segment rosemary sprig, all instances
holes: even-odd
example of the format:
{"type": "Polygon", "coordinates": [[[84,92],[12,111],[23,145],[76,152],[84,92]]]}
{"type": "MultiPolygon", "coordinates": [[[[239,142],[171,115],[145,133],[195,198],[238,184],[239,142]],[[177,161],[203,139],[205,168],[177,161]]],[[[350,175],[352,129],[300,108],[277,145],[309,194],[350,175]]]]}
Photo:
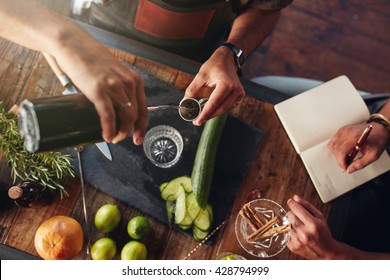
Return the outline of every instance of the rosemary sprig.
{"type": "Polygon", "coordinates": [[[11,170],[11,176],[14,184],[19,180],[28,180],[37,182],[46,187],[59,192],[61,198],[69,195],[66,189],[60,182],[67,176],[75,177],[75,173],[72,167],[72,157],[57,151],[36,153],[29,153],[24,147],[23,141],[18,130],[17,118],[13,115],[4,111],[3,103],[0,101],[0,150],[4,155],[11,170]]]}

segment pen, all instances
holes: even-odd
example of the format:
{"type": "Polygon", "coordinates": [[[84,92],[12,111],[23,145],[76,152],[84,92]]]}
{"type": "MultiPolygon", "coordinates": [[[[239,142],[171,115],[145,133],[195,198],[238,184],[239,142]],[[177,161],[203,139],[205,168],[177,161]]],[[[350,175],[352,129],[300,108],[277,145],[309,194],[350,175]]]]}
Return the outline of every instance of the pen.
{"type": "Polygon", "coordinates": [[[372,125],[369,125],[363,132],[356,144],[355,146],[347,156],[347,164],[350,165],[354,160],[358,153],[362,148],[366,141],[372,129],[372,125]]]}

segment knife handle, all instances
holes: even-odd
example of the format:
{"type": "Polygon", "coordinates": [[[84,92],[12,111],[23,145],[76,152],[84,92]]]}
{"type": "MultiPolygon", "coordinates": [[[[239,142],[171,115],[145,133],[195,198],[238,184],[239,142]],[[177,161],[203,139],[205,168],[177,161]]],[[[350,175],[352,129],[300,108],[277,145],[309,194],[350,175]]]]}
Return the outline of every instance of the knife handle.
{"type": "Polygon", "coordinates": [[[42,52],[43,55],[56,76],[64,87],[68,86],[71,82],[67,75],[65,74],[59,66],[55,58],[51,55],[45,52],[42,52]]]}

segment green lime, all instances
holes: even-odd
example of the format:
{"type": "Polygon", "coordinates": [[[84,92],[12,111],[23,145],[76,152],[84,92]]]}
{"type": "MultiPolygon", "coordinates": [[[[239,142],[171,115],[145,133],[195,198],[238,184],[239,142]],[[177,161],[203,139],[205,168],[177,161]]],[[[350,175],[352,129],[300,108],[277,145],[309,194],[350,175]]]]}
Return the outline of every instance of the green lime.
{"type": "Polygon", "coordinates": [[[105,204],[99,208],[95,215],[95,225],[97,229],[101,232],[106,233],[108,233],[112,231],[118,226],[120,222],[121,216],[120,212],[117,206],[112,204],[105,204]]]}
{"type": "Polygon", "coordinates": [[[145,237],[149,234],[151,230],[151,226],[149,222],[145,217],[141,216],[136,216],[131,219],[128,223],[127,229],[128,233],[132,239],[139,240],[140,240],[145,237]]]}
{"type": "Polygon", "coordinates": [[[117,249],[115,241],[110,238],[105,237],[96,241],[93,245],[91,249],[91,256],[93,260],[109,260],[113,259],[116,253],[117,249]]]}
{"type": "Polygon", "coordinates": [[[237,258],[233,255],[229,255],[225,256],[222,258],[220,259],[223,260],[237,260],[237,258]]]}
{"type": "Polygon", "coordinates": [[[146,245],[138,241],[133,240],[129,242],[123,247],[123,248],[121,252],[121,260],[146,260],[147,258],[147,250],[146,245]]]}

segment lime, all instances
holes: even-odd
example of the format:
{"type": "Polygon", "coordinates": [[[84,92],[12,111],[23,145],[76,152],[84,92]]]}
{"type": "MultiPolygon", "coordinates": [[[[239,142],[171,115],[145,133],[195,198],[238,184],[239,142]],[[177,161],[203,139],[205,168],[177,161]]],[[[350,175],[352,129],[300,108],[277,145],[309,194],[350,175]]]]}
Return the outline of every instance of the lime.
{"type": "Polygon", "coordinates": [[[222,257],[221,260],[237,260],[237,258],[233,255],[229,255],[222,257]]]}
{"type": "Polygon", "coordinates": [[[123,248],[121,252],[121,260],[146,260],[147,258],[147,249],[145,245],[145,244],[135,240],[131,240],[133,241],[128,242],[123,248]]]}
{"type": "Polygon", "coordinates": [[[93,245],[91,249],[91,256],[93,260],[111,260],[115,256],[117,249],[115,241],[110,238],[105,237],[96,241],[93,245]]]}
{"type": "Polygon", "coordinates": [[[105,233],[109,233],[110,232],[116,228],[120,222],[121,216],[120,212],[117,206],[112,204],[105,204],[99,208],[95,215],[95,225],[97,229],[101,232],[105,233]]]}
{"type": "Polygon", "coordinates": [[[246,259],[242,256],[237,254],[226,252],[218,256],[217,257],[218,260],[244,260],[246,259]]]}
{"type": "Polygon", "coordinates": [[[139,240],[140,240],[145,237],[149,234],[151,230],[151,226],[149,222],[145,217],[141,216],[136,216],[131,219],[128,223],[127,229],[128,233],[132,239],[139,240]]]}

